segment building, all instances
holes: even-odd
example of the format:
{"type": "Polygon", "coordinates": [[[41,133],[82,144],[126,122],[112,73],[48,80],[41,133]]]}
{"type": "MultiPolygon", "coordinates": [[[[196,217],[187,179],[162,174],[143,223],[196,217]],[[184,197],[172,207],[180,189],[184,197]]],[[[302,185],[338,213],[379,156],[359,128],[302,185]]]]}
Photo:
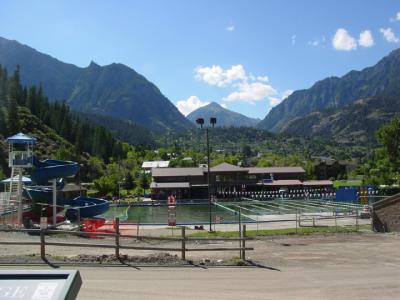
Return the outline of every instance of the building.
{"type": "Polygon", "coordinates": [[[143,161],[142,165],[142,169],[147,170],[151,170],[153,168],[167,168],[169,165],[170,161],[143,161]]]}
{"type": "MultiPolygon", "coordinates": [[[[278,190],[282,189],[291,190],[303,189],[305,184],[307,189],[313,187],[322,188],[332,188],[332,181],[304,181],[305,177],[305,170],[301,167],[242,167],[236,166],[226,163],[221,164],[210,168],[210,174],[211,190],[212,194],[219,195],[225,193],[248,191],[278,190]]],[[[207,182],[207,167],[201,166],[200,167],[182,168],[153,168],[152,171],[153,180],[150,186],[152,193],[154,199],[166,199],[167,196],[173,194],[179,199],[202,199],[207,198],[208,185],[207,182]]]]}
{"type": "Polygon", "coordinates": [[[380,232],[400,232],[400,193],[392,196],[388,197],[376,202],[372,205],[373,209],[372,210],[372,222],[374,230],[380,232]]]}

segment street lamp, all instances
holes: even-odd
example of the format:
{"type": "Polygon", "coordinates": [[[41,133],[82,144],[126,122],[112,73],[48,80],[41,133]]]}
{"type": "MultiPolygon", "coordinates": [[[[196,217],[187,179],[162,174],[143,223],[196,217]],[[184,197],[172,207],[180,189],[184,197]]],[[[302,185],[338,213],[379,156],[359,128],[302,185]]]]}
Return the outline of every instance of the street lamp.
{"type": "MultiPolygon", "coordinates": [[[[210,174],[210,155],[209,136],[208,127],[206,127],[206,132],[207,152],[207,178],[208,192],[209,212],[209,230],[211,233],[212,229],[212,210],[211,195],[210,174]]],[[[196,123],[200,125],[200,128],[202,128],[204,124],[204,119],[202,118],[198,118],[197,120],[196,118],[196,123]]],[[[217,121],[216,117],[211,117],[210,119],[210,123],[212,127],[214,127],[217,121]]]]}

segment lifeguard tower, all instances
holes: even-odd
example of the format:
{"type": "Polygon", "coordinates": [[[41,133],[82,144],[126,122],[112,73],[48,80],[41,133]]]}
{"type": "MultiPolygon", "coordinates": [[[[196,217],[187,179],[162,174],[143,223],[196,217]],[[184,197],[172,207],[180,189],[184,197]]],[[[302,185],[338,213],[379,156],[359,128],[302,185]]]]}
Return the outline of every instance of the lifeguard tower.
{"type": "Polygon", "coordinates": [[[36,139],[22,133],[19,133],[6,139],[9,146],[9,166],[11,169],[11,175],[8,196],[4,205],[4,209],[13,213],[17,212],[18,219],[17,224],[22,226],[22,218],[23,206],[22,193],[23,183],[22,181],[24,169],[33,167],[33,149],[36,139]]]}

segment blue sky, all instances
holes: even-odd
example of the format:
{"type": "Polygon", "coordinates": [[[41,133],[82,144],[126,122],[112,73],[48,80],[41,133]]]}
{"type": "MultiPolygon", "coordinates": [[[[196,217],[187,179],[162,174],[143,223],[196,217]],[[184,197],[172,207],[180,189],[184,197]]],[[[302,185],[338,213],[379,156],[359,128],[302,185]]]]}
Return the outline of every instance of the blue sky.
{"type": "Polygon", "coordinates": [[[62,61],[85,67],[92,60],[101,65],[119,62],[128,65],[157,85],[164,94],[185,113],[210,101],[215,101],[233,110],[249,116],[263,118],[272,106],[276,105],[291,91],[310,87],[314,82],[329,76],[341,76],[353,69],[358,70],[374,64],[381,58],[400,46],[400,2],[384,0],[342,1],[223,1],[178,1],[174,0],[162,1],[76,1],[34,1],[0,0],[0,36],[17,40],[62,61]]]}

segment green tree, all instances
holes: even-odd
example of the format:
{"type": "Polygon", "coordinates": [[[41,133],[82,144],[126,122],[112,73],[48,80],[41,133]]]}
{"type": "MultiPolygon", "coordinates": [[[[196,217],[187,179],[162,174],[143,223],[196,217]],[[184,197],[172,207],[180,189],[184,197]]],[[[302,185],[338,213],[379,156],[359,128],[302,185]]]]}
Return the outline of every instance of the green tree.
{"type": "Polygon", "coordinates": [[[131,173],[132,172],[128,172],[126,177],[125,180],[125,187],[127,190],[131,190],[135,188],[136,186],[136,184],[131,173]]]}
{"type": "Polygon", "coordinates": [[[149,188],[150,187],[149,182],[149,181],[146,174],[143,172],[142,172],[139,178],[139,184],[140,188],[144,189],[144,190],[149,188]]]}
{"type": "Polygon", "coordinates": [[[118,193],[118,183],[115,177],[111,176],[103,176],[93,181],[95,187],[98,191],[101,196],[104,196],[109,194],[113,195],[117,195],[118,193]]]}
{"type": "Polygon", "coordinates": [[[10,100],[9,98],[8,113],[8,126],[9,132],[10,134],[14,134],[18,133],[20,127],[19,124],[18,107],[16,99],[12,98],[10,100]]]}
{"type": "Polygon", "coordinates": [[[387,156],[392,169],[396,172],[400,171],[400,117],[394,117],[391,122],[383,126],[377,131],[376,136],[378,141],[383,147],[387,156]]]}

